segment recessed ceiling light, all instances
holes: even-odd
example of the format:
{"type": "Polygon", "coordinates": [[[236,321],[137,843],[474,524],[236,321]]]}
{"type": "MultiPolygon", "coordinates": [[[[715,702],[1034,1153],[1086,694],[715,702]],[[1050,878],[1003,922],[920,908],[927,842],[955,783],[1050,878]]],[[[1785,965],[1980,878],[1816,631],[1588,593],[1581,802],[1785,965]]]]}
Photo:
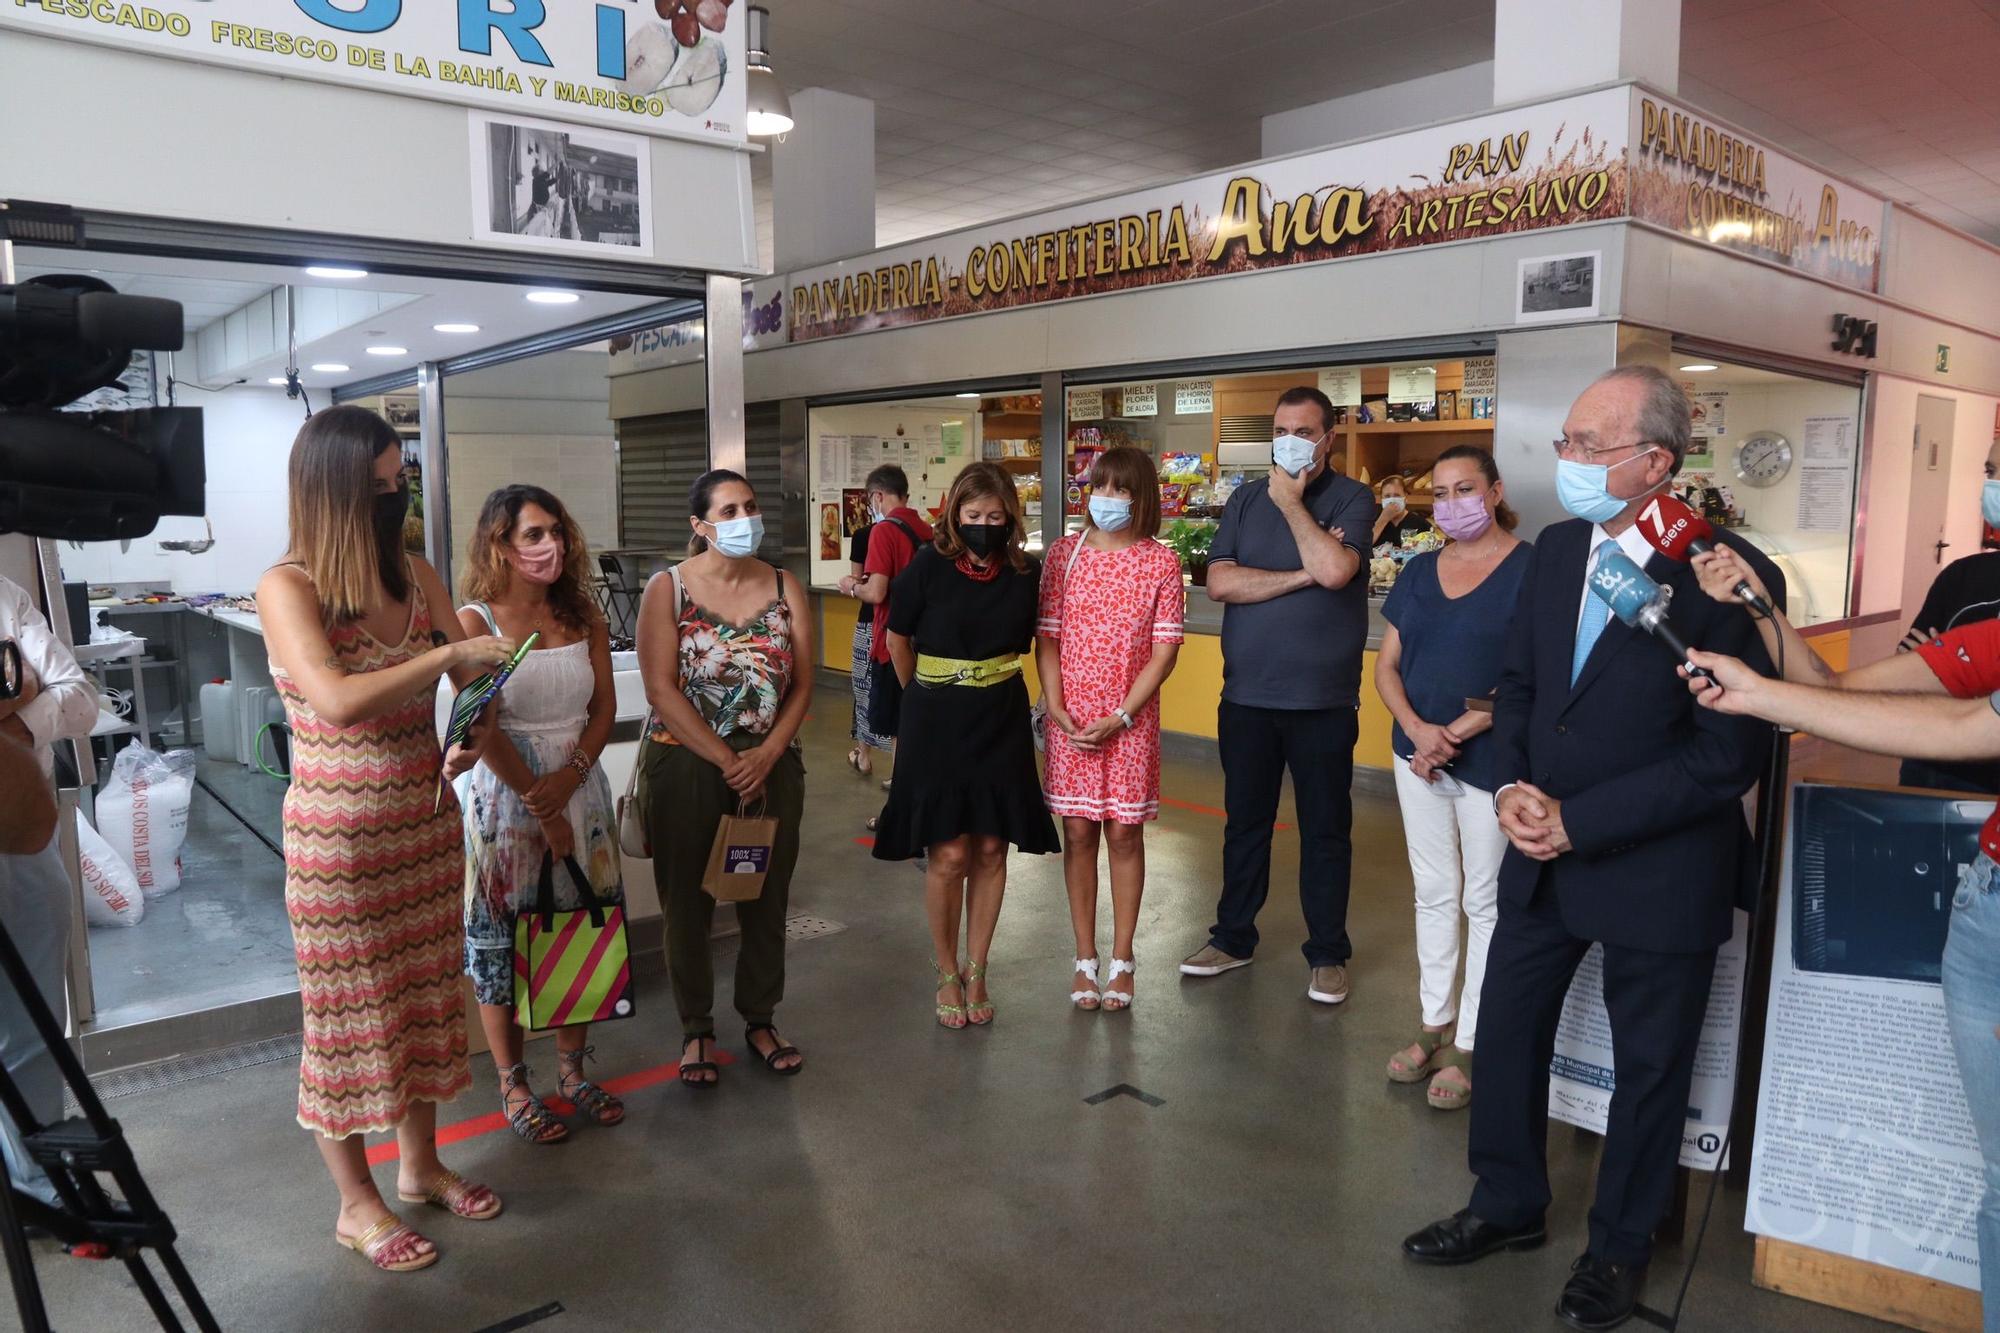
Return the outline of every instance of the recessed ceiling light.
{"type": "Polygon", "coordinates": [[[1696,363],[1680,366],[1680,371],[1687,373],[1698,373],[1711,372],[1718,369],[1717,364],[1707,363],[1696,363]]]}
{"type": "Polygon", "coordinates": [[[315,372],[320,373],[335,374],[348,372],[350,368],[347,364],[327,362],[329,363],[315,363],[310,368],[315,372]]]}
{"type": "Polygon", "coordinates": [[[369,355],[390,357],[407,355],[409,349],[398,346],[382,345],[366,347],[366,351],[369,355]]]}
{"type": "Polygon", "coordinates": [[[576,303],[580,300],[580,296],[573,292],[552,290],[540,290],[527,293],[526,299],[534,303],[552,305],[564,305],[576,303]]]}
{"type": "Polygon", "coordinates": [[[449,334],[468,334],[480,332],[480,326],[476,324],[451,322],[453,323],[441,323],[434,325],[434,331],[449,334]]]}
{"type": "Polygon", "coordinates": [[[289,383],[288,378],[281,376],[274,376],[268,378],[266,382],[270,385],[280,387],[288,387],[289,383]]]}
{"type": "Polygon", "coordinates": [[[319,265],[307,266],[304,271],[311,276],[328,279],[354,280],[368,277],[368,270],[346,267],[319,265]]]}
{"type": "Polygon", "coordinates": [[[980,399],[982,395],[975,392],[962,392],[955,395],[958,399],[980,399]]]}

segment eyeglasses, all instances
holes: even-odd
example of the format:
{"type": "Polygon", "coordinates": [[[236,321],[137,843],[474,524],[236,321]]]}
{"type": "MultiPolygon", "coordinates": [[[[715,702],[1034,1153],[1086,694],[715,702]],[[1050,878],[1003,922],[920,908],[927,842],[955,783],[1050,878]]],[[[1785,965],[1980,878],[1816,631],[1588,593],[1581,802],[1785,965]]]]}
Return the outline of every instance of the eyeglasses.
{"type": "Polygon", "coordinates": [[[1646,449],[1652,447],[1651,442],[1639,441],[1625,445],[1595,448],[1578,445],[1564,437],[1551,442],[1552,449],[1559,458],[1574,457],[1593,464],[1599,457],[1636,449],[1646,449]]]}

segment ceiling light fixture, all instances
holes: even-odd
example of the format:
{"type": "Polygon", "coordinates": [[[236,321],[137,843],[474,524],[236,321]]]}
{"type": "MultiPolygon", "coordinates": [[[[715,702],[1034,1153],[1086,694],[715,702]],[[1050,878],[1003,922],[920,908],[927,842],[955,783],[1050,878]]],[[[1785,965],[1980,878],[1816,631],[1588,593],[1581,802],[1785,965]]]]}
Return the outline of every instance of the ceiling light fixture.
{"type": "Polygon", "coordinates": [[[955,396],[960,399],[980,399],[982,395],[976,392],[959,392],[955,396]]]}
{"type": "Polygon", "coordinates": [[[548,305],[565,305],[577,303],[580,299],[579,294],[573,292],[553,290],[540,290],[527,293],[526,299],[533,303],[548,305]]]}
{"type": "Polygon", "coordinates": [[[331,374],[347,373],[351,368],[346,364],[327,362],[329,363],[315,363],[310,367],[315,373],[331,374]]]}
{"type": "Polygon", "coordinates": [[[437,323],[433,327],[435,332],[450,334],[472,334],[480,331],[480,325],[469,323],[453,323],[437,323]]]}
{"type": "Polygon", "coordinates": [[[1703,373],[1718,370],[1718,365],[1709,363],[1696,363],[1680,366],[1680,371],[1687,373],[1703,373]]]}
{"type": "Polygon", "coordinates": [[[788,133],[795,124],[787,94],[771,68],[768,33],[770,14],[761,4],[748,7],[748,65],[746,81],[747,131],[752,138],[770,138],[788,133]]]}
{"type": "Polygon", "coordinates": [[[266,383],[272,386],[281,387],[289,387],[289,380],[283,376],[273,376],[267,378],[266,383]]]}
{"type": "Polygon", "coordinates": [[[370,346],[365,349],[368,355],[391,357],[407,355],[408,351],[406,347],[382,345],[383,346],[370,346]]]}
{"type": "Polygon", "coordinates": [[[310,276],[327,279],[354,280],[369,277],[368,270],[346,267],[321,265],[307,266],[304,271],[310,276]]]}

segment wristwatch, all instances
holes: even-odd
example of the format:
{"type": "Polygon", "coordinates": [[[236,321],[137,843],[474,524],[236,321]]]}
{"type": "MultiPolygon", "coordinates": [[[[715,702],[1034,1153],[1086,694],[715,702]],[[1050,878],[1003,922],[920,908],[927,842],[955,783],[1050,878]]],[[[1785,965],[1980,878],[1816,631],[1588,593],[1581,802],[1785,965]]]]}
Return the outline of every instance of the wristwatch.
{"type": "Polygon", "coordinates": [[[1114,710],[1115,714],[1121,721],[1124,727],[1129,730],[1135,726],[1134,717],[1123,708],[1121,707],[1114,710]]]}

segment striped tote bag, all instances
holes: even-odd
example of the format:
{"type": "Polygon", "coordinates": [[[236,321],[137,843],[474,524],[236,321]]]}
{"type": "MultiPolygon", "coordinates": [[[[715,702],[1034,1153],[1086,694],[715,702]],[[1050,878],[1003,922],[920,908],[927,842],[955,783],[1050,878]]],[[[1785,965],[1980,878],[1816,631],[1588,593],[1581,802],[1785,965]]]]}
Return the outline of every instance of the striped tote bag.
{"type": "Polygon", "coordinates": [[[621,904],[605,904],[596,897],[587,876],[573,856],[563,858],[582,903],[577,910],[557,911],[554,906],[552,855],[543,854],[534,909],[518,916],[515,924],[514,985],[516,1020],[522,1027],[537,1031],[628,1017],[635,1012],[625,915],[621,904]]]}

